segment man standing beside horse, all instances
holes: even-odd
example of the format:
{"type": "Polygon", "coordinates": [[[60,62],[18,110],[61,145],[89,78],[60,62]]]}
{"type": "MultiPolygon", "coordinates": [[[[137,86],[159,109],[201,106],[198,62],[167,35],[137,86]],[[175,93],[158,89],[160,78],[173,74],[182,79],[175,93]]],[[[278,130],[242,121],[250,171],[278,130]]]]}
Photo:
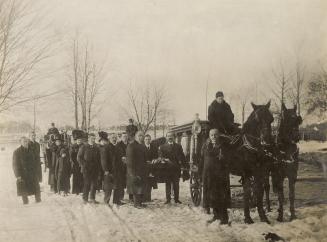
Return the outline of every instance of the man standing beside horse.
{"type": "Polygon", "coordinates": [[[202,174],[203,188],[203,204],[204,208],[208,209],[213,208],[214,217],[208,222],[212,222],[219,219],[221,224],[228,224],[228,215],[227,211],[228,203],[229,198],[226,192],[226,188],[230,186],[226,178],[228,174],[228,166],[226,156],[225,154],[226,150],[219,138],[219,131],[216,129],[211,129],[209,133],[209,137],[207,141],[203,144],[201,151],[201,157],[202,157],[199,169],[202,174]]]}

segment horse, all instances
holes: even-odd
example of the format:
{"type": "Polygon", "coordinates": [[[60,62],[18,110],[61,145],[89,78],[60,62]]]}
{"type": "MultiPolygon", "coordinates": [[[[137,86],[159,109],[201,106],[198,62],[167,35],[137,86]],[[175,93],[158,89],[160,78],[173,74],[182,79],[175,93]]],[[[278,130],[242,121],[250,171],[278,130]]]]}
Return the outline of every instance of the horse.
{"type": "Polygon", "coordinates": [[[273,187],[274,192],[278,194],[278,201],[279,205],[278,210],[278,216],[277,221],[282,222],[283,220],[283,207],[284,197],[283,184],[286,177],[288,178],[289,188],[290,215],[290,221],[296,219],[294,204],[295,196],[295,184],[297,179],[298,163],[299,150],[297,144],[300,140],[300,136],[299,127],[302,122],[302,117],[296,114],[297,107],[295,104],[294,108],[287,109],[284,103],[282,103],[280,125],[278,131],[275,147],[276,147],[274,154],[275,160],[271,174],[272,174],[273,187]]]}
{"type": "Polygon", "coordinates": [[[272,136],[271,125],[274,119],[269,109],[270,107],[270,101],[264,105],[256,105],[251,103],[253,110],[252,112],[243,126],[240,133],[234,136],[223,136],[228,139],[229,153],[228,161],[230,173],[241,177],[244,194],[243,198],[244,202],[244,222],[248,224],[254,223],[250,215],[250,207],[251,193],[254,183],[254,191],[256,199],[256,204],[260,219],[263,222],[270,223],[263,208],[263,194],[264,196],[263,182],[267,172],[267,163],[268,159],[265,159],[265,147],[272,145],[272,136]]]}

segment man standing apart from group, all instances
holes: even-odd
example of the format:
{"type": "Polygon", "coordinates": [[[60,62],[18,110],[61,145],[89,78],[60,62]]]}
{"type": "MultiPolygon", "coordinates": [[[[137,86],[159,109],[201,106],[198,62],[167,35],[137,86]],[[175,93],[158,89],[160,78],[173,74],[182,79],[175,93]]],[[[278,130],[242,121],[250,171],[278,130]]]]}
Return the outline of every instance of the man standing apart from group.
{"type": "Polygon", "coordinates": [[[13,156],[13,169],[15,176],[17,180],[16,182],[17,186],[17,195],[22,196],[23,204],[28,204],[28,195],[35,195],[35,202],[41,202],[41,198],[39,180],[39,164],[36,160],[34,156],[33,152],[29,147],[29,140],[25,137],[21,137],[20,142],[21,146],[14,151],[13,156]]]}
{"type": "Polygon", "coordinates": [[[126,154],[127,176],[127,189],[128,193],[133,195],[134,203],[134,207],[139,208],[145,207],[142,204],[142,196],[144,193],[146,178],[146,171],[147,165],[146,160],[145,147],[143,144],[144,138],[144,134],[142,131],[138,131],[134,137],[130,137],[131,141],[127,148],[126,154]]]}
{"type": "Polygon", "coordinates": [[[181,168],[186,166],[186,159],[182,149],[182,146],[174,141],[174,135],[172,132],[168,132],[166,135],[167,142],[159,147],[159,152],[158,150],[159,157],[169,159],[171,163],[171,167],[170,174],[167,174],[166,189],[166,204],[170,204],[171,200],[171,186],[173,187],[174,195],[174,199],[175,203],[181,203],[179,199],[179,182],[181,174],[181,168]]]}
{"type": "Polygon", "coordinates": [[[95,143],[95,139],[96,139],[95,135],[91,133],[88,137],[88,143],[81,146],[79,150],[77,155],[77,159],[81,167],[84,182],[83,193],[83,200],[86,204],[89,200],[89,194],[90,196],[90,203],[99,203],[95,199],[97,182],[100,174],[101,165],[100,160],[100,156],[99,149],[95,143]]]}

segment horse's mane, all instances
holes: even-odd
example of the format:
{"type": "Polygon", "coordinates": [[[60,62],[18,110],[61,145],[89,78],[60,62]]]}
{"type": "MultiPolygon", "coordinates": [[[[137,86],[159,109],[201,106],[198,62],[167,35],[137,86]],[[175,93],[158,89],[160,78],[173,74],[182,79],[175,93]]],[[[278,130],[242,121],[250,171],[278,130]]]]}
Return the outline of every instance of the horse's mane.
{"type": "Polygon", "coordinates": [[[253,127],[253,124],[256,123],[255,116],[255,111],[257,110],[253,110],[252,112],[243,125],[243,126],[242,130],[244,131],[248,130],[253,127]]]}

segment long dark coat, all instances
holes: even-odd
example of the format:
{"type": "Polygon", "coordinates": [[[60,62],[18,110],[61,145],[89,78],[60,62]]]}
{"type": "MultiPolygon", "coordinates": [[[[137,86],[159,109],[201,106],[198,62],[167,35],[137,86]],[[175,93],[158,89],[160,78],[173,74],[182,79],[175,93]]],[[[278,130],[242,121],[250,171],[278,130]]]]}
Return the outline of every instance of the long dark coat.
{"type": "Polygon", "coordinates": [[[168,158],[172,163],[171,169],[169,170],[169,174],[167,174],[167,176],[174,177],[180,177],[181,175],[181,167],[185,167],[186,165],[186,159],[182,149],[181,145],[174,142],[175,143],[171,144],[166,143],[160,146],[158,152],[159,157],[166,158],[168,158]]]}
{"type": "Polygon", "coordinates": [[[56,158],[57,158],[56,162],[55,175],[57,178],[57,187],[58,191],[63,191],[68,192],[70,189],[70,184],[71,166],[68,148],[67,149],[64,145],[58,147],[57,152],[56,158]]]}
{"type": "Polygon", "coordinates": [[[113,163],[115,158],[114,154],[114,150],[112,148],[109,144],[105,145],[100,145],[99,147],[101,164],[103,172],[103,173],[108,172],[109,172],[109,177],[104,176],[104,189],[106,190],[110,189],[114,189],[118,186],[114,183],[116,182],[115,176],[115,172],[113,167],[113,163]]]}
{"type": "Polygon", "coordinates": [[[210,128],[211,129],[217,129],[222,133],[228,133],[226,134],[232,133],[233,129],[234,119],[234,115],[232,112],[230,105],[224,101],[224,102],[220,104],[215,99],[210,105],[208,109],[208,117],[210,128]]]}
{"type": "Polygon", "coordinates": [[[40,192],[39,181],[39,174],[38,176],[39,168],[39,164],[35,160],[32,150],[24,148],[25,147],[21,146],[15,150],[13,154],[13,170],[16,178],[20,177],[22,178],[21,182],[17,182],[17,196],[28,195],[34,195],[40,192]]]}
{"type": "Polygon", "coordinates": [[[227,191],[229,188],[229,184],[226,178],[228,174],[228,165],[225,153],[225,147],[218,143],[215,148],[209,139],[203,144],[201,151],[201,155],[202,157],[199,168],[200,172],[202,172],[203,190],[203,207],[207,208],[209,207],[213,208],[217,208],[223,204],[227,207],[229,198],[227,191]]]}
{"type": "Polygon", "coordinates": [[[83,190],[83,175],[81,171],[81,168],[77,160],[77,154],[81,145],[80,145],[75,144],[70,147],[70,159],[72,170],[72,194],[78,194],[82,192],[83,190]]]}
{"type": "Polygon", "coordinates": [[[77,160],[79,163],[81,167],[82,173],[84,176],[87,176],[94,179],[99,177],[100,176],[101,166],[99,149],[97,145],[95,143],[92,147],[88,144],[83,144],[80,148],[77,155],[77,160]]]}
{"type": "Polygon", "coordinates": [[[126,179],[127,169],[126,165],[122,160],[123,157],[126,157],[127,144],[123,143],[125,142],[119,141],[115,147],[115,157],[114,166],[117,177],[116,178],[116,182],[118,187],[123,189],[126,188],[126,179]]]}
{"type": "Polygon", "coordinates": [[[31,149],[34,155],[34,158],[37,163],[38,164],[39,164],[38,174],[39,180],[39,182],[42,182],[42,170],[41,166],[40,151],[40,145],[39,143],[35,141],[36,142],[31,141],[30,143],[29,141],[29,149],[31,149]]]}
{"type": "Polygon", "coordinates": [[[127,148],[126,152],[127,178],[127,192],[130,194],[144,194],[144,192],[146,181],[146,174],[147,166],[145,154],[145,149],[144,145],[137,142],[138,141],[134,141],[128,145],[127,148]]]}

